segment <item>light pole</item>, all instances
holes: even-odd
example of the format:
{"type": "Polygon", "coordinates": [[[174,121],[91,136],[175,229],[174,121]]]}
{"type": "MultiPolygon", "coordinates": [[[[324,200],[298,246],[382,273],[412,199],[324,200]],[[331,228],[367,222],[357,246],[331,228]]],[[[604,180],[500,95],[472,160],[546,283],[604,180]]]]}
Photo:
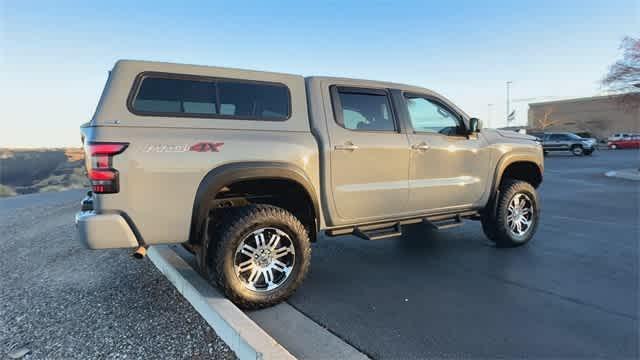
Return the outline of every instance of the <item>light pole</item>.
{"type": "Polygon", "coordinates": [[[506,116],[507,126],[509,126],[510,120],[509,121],[510,109],[510,86],[512,83],[512,81],[507,81],[506,84],[506,116]]]}

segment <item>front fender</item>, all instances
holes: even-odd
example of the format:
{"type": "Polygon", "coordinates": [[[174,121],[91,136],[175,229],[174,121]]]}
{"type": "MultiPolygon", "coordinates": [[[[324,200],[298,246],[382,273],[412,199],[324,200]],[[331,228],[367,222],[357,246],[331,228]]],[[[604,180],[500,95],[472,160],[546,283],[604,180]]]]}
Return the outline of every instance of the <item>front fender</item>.
{"type": "Polygon", "coordinates": [[[537,154],[530,152],[510,152],[504,154],[498,159],[495,170],[491,189],[493,194],[498,188],[503,174],[507,167],[512,164],[518,162],[528,162],[532,163],[537,166],[540,173],[541,179],[544,172],[544,165],[543,158],[541,154],[537,154]]]}
{"type": "Polygon", "coordinates": [[[497,160],[491,185],[489,199],[485,208],[493,214],[495,214],[497,202],[496,201],[500,191],[499,189],[501,181],[505,171],[509,165],[519,162],[526,162],[534,164],[538,169],[541,181],[542,181],[544,170],[544,166],[542,150],[535,152],[531,151],[509,152],[505,153],[497,160]]]}

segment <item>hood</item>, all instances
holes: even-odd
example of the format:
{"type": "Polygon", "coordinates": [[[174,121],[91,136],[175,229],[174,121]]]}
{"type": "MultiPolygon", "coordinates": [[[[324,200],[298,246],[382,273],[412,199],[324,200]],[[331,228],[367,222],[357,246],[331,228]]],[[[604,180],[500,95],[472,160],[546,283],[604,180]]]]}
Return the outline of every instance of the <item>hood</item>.
{"type": "Polygon", "coordinates": [[[508,138],[534,141],[538,139],[535,136],[524,134],[519,133],[514,131],[504,130],[494,130],[501,136],[507,138],[508,138]]]}

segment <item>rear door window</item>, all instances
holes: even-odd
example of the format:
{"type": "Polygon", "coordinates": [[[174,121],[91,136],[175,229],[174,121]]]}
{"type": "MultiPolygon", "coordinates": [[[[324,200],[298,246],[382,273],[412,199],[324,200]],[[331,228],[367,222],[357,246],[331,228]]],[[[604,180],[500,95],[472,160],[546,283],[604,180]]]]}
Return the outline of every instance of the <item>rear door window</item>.
{"type": "Polygon", "coordinates": [[[332,96],[334,99],[334,109],[337,123],[347,129],[357,131],[385,131],[394,132],[397,130],[391,108],[389,94],[385,90],[335,87],[332,90],[332,96]]]}
{"type": "Polygon", "coordinates": [[[130,97],[129,108],[135,114],[147,116],[205,117],[255,120],[281,121],[290,118],[290,96],[288,88],[283,84],[231,79],[223,79],[164,74],[143,74],[138,81],[138,85],[130,97]]]}

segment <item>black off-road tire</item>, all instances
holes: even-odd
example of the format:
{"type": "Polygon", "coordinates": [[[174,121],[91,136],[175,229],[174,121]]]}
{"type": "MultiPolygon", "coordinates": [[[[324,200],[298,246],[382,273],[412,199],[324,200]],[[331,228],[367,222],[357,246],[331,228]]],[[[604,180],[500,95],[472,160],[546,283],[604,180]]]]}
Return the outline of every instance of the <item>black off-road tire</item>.
{"type": "Polygon", "coordinates": [[[227,214],[221,218],[218,226],[213,231],[212,240],[215,244],[210,245],[207,263],[208,268],[209,280],[214,281],[230,300],[242,309],[257,309],[272,306],[285,300],[292,295],[303,281],[309,269],[311,257],[311,249],[309,236],[307,230],[299,220],[289,212],[279,207],[268,205],[249,205],[247,206],[228,209],[227,214]],[[289,237],[295,250],[295,259],[291,272],[286,280],[278,287],[269,291],[258,292],[245,287],[234,271],[234,260],[236,248],[244,238],[256,230],[265,227],[276,228],[286,233],[289,237]]]}
{"type": "Polygon", "coordinates": [[[573,155],[578,156],[583,156],[585,153],[583,147],[580,145],[574,145],[571,147],[571,151],[573,155]]]}
{"type": "Polygon", "coordinates": [[[504,179],[497,200],[496,213],[491,215],[491,210],[483,214],[481,218],[482,227],[485,234],[488,238],[496,244],[496,247],[504,248],[522,246],[531,240],[535,233],[539,222],[540,207],[536,190],[532,185],[526,182],[510,179],[504,179]],[[530,228],[521,236],[517,236],[511,232],[507,221],[508,209],[509,203],[517,193],[526,194],[531,201],[533,206],[532,216],[533,222],[530,228]]]}

